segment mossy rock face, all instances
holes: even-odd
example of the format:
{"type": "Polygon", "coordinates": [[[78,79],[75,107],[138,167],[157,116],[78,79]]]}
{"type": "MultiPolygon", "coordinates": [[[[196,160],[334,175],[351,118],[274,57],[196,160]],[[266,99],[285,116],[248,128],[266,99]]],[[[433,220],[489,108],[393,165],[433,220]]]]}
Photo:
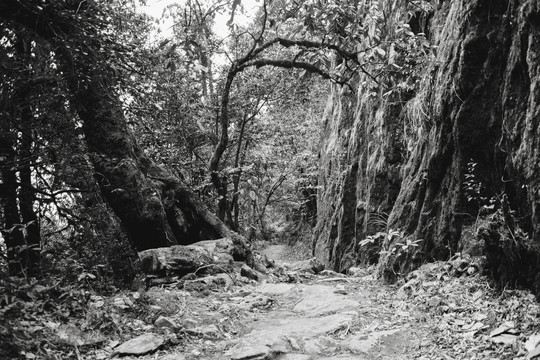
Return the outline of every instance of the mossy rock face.
{"type": "Polygon", "coordinates": [[[369,80],[360,73],[355,96],[334,87],[325,115],[325,126],[321,148],[318,202],[318,220],[314,237],[314,254],[336,271],[350,254],[361,262],[372,262],[372,248],[359,246],[359,242],[378,231],[370,228],[369,215],[373,213],[388,213],[387,230],[404,231],[404,238],[424,240],[418,249],[408,256],[384,255],[378,260],[381,274],[391,280],[427,261],[446,260],[460,250],[474,257],[489,252],[493,264],[508,263],[492,274],[499,283],[519,281],[536,290],[536,268],[540,269],[540,251],[534,243],[540,242],[540,124],[540,69],[538,21],[540,17],[537,1],[486,2],[475,0],[434,3],[424,33],[429,35],[428,42],[438,49],[424,58],[415,58],[408,75],[403,78],[404,83],[414,78],[407,93],[404,87],[399,94],[384,94],[369,90],[369,80]],[[509,240],[513,236],[497,234],[496,225],[484,227],[479,237],[475,235],[479,211],[487,201],[504,194],[525,236],[518,235],[520,245],[514,246],[509,240]],[[468,165],[475,162],[474,180],[479,186],[472,200],[464,185],[469,178],[468,165]],[[519,256],[527,260],[520,263],[519,256]]]}
{"type": "Polygon", "coordinates": [[[477,233],[479,238],[485,242],[484,254],[486,257],[486,263],[485,270],[495,281],[498,285],[502,288],[509,284],[513,286],[524,286],[533,290],[537,297],[540,297],[540,265],[538,262],[538,257],[540,253],[540,244],[534,241],[522,230],[518,227],[509,226],[507,221],[500,210],[491,215],[480,225],[477,233]]]}

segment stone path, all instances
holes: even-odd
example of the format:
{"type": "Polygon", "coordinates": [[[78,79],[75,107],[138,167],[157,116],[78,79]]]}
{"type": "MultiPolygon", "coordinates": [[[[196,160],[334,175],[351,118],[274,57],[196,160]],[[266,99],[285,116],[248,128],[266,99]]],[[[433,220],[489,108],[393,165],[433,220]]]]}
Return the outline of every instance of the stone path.
{"type": "MultiPolygon", "coordinates": [[[[283,283],[264,283],[256,286],[251,296],[256,298],[260,296],[271,299],[272,305],[266,312],[260,313],[260,318],[250,324],[251,330],[238,338],[229,342],[231,346],[222,357],[235,360],[262,359],[302,360],[317,359],[410,359],[415,351],[420,349],[423,330],[414,329],[409,325],[403,324],[395,326],[396,321],[388,321],[397,315],[391,310],[386,314],[381,314],[382,305],[378,301],[389,295],[378,286],[379,293],[373,293],[373,279],[371,275],[347,277],[330,271],[324,271],[319,275],[314,275],[309,280],[299,284],[283,283]]],[[[280,259],[291,260],[290,248],[284,245],[274,245],[265,249],[264,253],[276,260],[279,265],[294,269],[294,263],[288,265],[280,259]]]]}
{"type": "Polygon", "coordinates": [[[316,262],[299,260],[306,253],[281,245],[272,245],[265,249],[261,259],[270,264],[264,256],[272,257],[276,263],[264,275],[259,274],[256,281],[241,275],[242,264],[237,264],[234,273],[213,275],[150,288],[144,295],[150,312],[145,320],[132,320],[131,327],[138,327],[143,334],[135,343],[144,348],[153,346],[146,355],[132,356],[133,339],[117,348],[110,344],[96,352],[96,359],[107,359],[113,350],[131,360],[204,360],[219,359],[242,360],[284,360],[367,359],[371,360],[410,359],[432,360],[467,359],[509,359],[522,360],[540,358],[540,328],[537,323],[540,307],[532,295],[522,291],[501,293],[493,291],[484,277],[469,271],[455,274],[465,258],[453,265],[453,261],[427,264],[409,275],[407,282],[398,287],[386,286],[374,278],[373,269],[352,269],[349,276],[321,269],[316,262]]]}
{"type": "MultiPolygon", "coordinates": [[[[237,360],[262,359],[306,360],[311,359],[410,359],[413,352],[419,349],[422,332],[405,325],[387,327],[384,322],[385,316],[376,320],[372,309],[378,307],[370,293],[361,287],[363,281],[353,278],[330,278],[321,276],[306,284],[263,284],[256,287],[254,293],[271,298],[276,308],[262,314],[258,320],[251,324],[252,330],[229,343],[234,345],[224,354],[224,358],[237,360]]],[[[389,319],[393,314],[386,314],[389,319]]]]}
{"type": "Polygon", "coordinates": [[[162,314],[169,305],[171,315],[157,320],[154,327],[167,327],[174,330],[165,349],[156,353],[127,359],[192,360],[199,359],[264,360],[385,359],[404,359],[421,358],[422,340],[428,331],[425,325],[411,320],[410,312],[395,306],[395,290],[383,286],[367,271],[348,276],[325,270],[316,275],[306,270],[306,262],[298,259],[307,256],[284,245],[270,245],[263,253],[275,260],[276,266],[260,280],[242,284],[237,281],[213,281],[228,277],[222,274],[214,279],[205,281],[202,292],[196,284],[185,284],[183,290],[161,288],[153,288],[147,293],[162,314]],[[171,346],[177,338],[178,344],[171,346]]]}

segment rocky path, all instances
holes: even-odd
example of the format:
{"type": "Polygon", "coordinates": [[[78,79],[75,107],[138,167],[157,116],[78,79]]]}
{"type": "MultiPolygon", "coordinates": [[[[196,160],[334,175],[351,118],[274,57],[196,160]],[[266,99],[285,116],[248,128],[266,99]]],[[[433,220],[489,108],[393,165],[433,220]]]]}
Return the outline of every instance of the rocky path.
{"type": "MultiPolygon", "coordinates": [[[[421,327],[412,328],[411,325],[399,320],[400,314],[396,314],[396,309],[381,306],[390,295],[379,286],[374,286],[373,277],[369,275],[348,277],[331,271],[323,271],[318,275],[309,277],[297,284],[281,283],[257,285],[251,295],[271,305],[250,325],[251,331],[230,342],[233,346],[225,354],[225,358],[238,359],[281,359],[285,360],[332,359],[408,359],[413,358],[420,348],[426,330],[421,327]]],[[[275,259],[291,259],[290,248],[284,245],[275,245],[265,249],[265,253],[275,259]]]]}
{"type": "MultiPolygon", "coordinates": [[[[284,245],[272,245],[262,252],[276,260],[275,267],[257,281],[223,274],[185,282],[182,289],[172,287],[153,287],[145,295],[155,312],[148,314],[148,332],[161,334],[165,344],[150,355],[125,357],[129,359],[230,359],[237,360],[260,359],[302,360],[333,359],[527,359],[540,340],[537,332],[540,309],[534,298],[525,292],[496,293],[491,290],[484,278],[470,270],[461,274],[452,273],[452,262],[427,265],[413,274],[407,283],[394,287],[385,286],[375,279],[372,269],[356,269],[348,276],[325,270],[315,274],[309,271],[310,261],[297,261],[302,253],[284,245]]],[[[459,265],[463,271],[466,267],[460,259],[459,265]]]]}

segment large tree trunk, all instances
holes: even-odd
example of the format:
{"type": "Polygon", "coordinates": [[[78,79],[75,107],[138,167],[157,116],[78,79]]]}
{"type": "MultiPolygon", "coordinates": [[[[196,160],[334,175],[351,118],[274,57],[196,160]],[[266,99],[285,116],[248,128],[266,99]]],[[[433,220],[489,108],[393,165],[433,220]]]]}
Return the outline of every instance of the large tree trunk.
{"type": "MultiPolygon", "coordinates": [[[[540,282],[535,279],[540,267],[538,246],[531,246],[540,239],[540,0],[476,1],[437,2],[428,28],[419,31],[430,34],[432,44],[438,45],[436,57],[422,71],[424,75],[414,97],[409,94],[392,102],[360,96],[356,97],[334,92],[327,117],[326,131],[321,156],[319,218],[315,239],[315,254],[340,271],[351,255],[356,260],[368,260],[365,256],[368,249],[358,245],[359,241],[379,230],[403,230],[403,236],[389,237],[378,246],[391,251],[397,240],[419,240],[419,247],[402,257],[386,255],[379,260],[382,276],[391,281],[426,260],[444,259],[468,246],[462,234],[464,228],[474,232],[479,210],[493,198],[502,215],[498,219],[513,223],[504,227],[516,229],[512,235],[518,244],[509,252],[508,243],[497,238],[492,227],[480,232],[486,243],[485,254],[491,254],[493,275],[511,283],[522,283],[540,292],[540,282]],[[371,229],[373,214],[389,214],[388,222],[380,229],[371,229]],[[512,264],[511,258],[519,254],[526,256],[527,264],[512,264]],[[466,189],[469,175],[479,187],[466,189]],[[507,264],[505,274],[498,273],[501,264],[507,264]],[[508,203],[509,210],[504,211],[503,203],[508,203]],[[522,229],[526,235],[515,236],[522,229]],[[469,163],[477,164],[473,172],[469,163]]],[[[359,94],[370,92],[359,86],[359,94]]]]}
{"type": "Polygon", "coordinates": [[[106,86],[108,80],[99,74],[89,74],[92,81],[87,88],[77,92],[73,102],[84,124],[83,128],[90,158],[95,168],[97,178],[104,196],[127,230],[128,236],[138,250],[167,246],[175,244],[187,245],[201,240],[233,237],[239,249],[239,257],[247,256],[249,251],[242,238],[235,234],[203,205],[180,180],[151,161],[138,146],[125,120],[119,100],[113,96],[114,91],[106,86]]]}
{"type": "Polygon", "coordinates": [[[95,63],[99,58],[92,60],[79,56],[75,49],[64,46],[66,35],[82,42],[97,42],[95,51],[99,49],[99,34],[93,34],[97,39],[87,38],[88,34],[80,32],[74,19],[66,20],[64,11],[83,11],[88,4],[75,2],[73,9],[64,9],[56,14],[54,8],[48,8],[46,14],[34,4],[25,6],[14,0],[7,0],[0,3],[0,17],[33,31],[44,40],[54,44],[72,94],[71,103],[82,121],[85,138],[91,161],[95,169],[95,175],[105,198],[124,225],[129,238],[138,250],[178,244],[190,244],[201,240],[231,237],[235,241],[237,258],[249,257],[250,251],[243,238],[233,233],[197,199],[181,181],[157,165],[142,152],[128,126],[118,97],[113,87],[113,75],[104,63],[95,63]]]}

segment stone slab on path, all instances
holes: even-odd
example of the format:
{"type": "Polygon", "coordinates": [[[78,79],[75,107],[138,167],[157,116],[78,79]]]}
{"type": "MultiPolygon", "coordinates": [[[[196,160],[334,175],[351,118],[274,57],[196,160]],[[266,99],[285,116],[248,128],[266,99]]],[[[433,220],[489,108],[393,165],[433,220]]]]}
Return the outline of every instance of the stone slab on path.
{"type": "Polygon", "coordinates": [[[266,319],[258,322],[256,328],[239,341],[236,345],[225,354],[228,358],[236,360],[258,358],[265,359],[274,354],[290,352],[294,350],[291,343],[301,344],[305,340],[319,337],[349,325],[354,319],[357,313],[353,312],[346,312],[337,314],[314,318],[302,317],[290,317],[285,319],[275,318],[266,319]]]}
{"type": "MultiPolygon", "coordinates": [[[[356,309],[360,304],[357,300],[351,299],[343,295],[334,293],[333,286],[320,285],[290,284],[279,283],[277,284],[261,284],[254,289],[254,293],[259,293],[266,296],[279,297],[286,303],[286,298],[296,299],[286,317],[284,310],[270,314],[256,323],[252,331],[239,340],[225,355],[229,358],[234,360],[249,359],[271,359],[281,354],[296,352],[318,353],[328,347],[328,343],[321,345],[319,338],[351,325],[357,317],[356,309]]],[[[300,356],[302,359],[303,354],[294,354],[300,356]]],[[[289,357],[294,355],[288,354],[289,357]]]]}
{"type": "Polygon", "coordinates": [[[304,314],[306,316],[312,317],[335,312],[347,310],[353,310],[360,306],[360,302],[348,296],[334,292],[335,288],[331,286],[319,285],[301,285],[300,289],[303,299],[294,306],[293,311],[304,314]]]}

